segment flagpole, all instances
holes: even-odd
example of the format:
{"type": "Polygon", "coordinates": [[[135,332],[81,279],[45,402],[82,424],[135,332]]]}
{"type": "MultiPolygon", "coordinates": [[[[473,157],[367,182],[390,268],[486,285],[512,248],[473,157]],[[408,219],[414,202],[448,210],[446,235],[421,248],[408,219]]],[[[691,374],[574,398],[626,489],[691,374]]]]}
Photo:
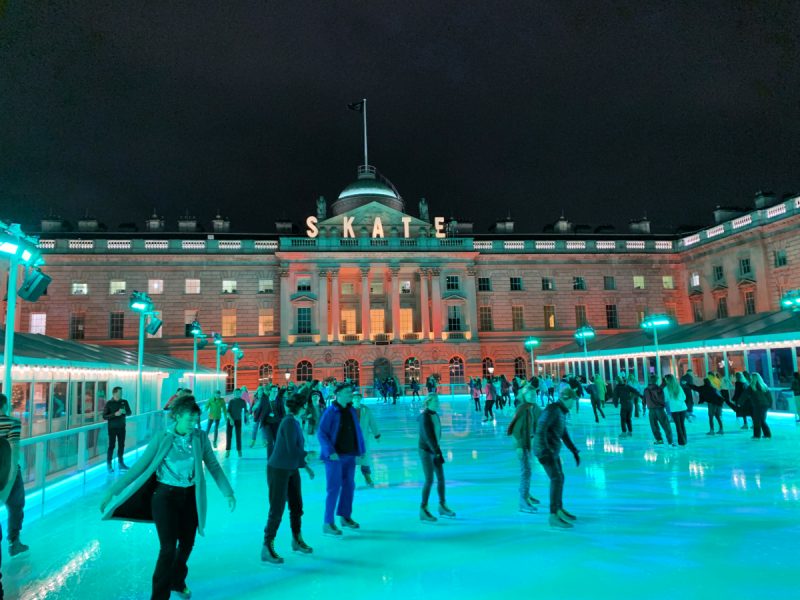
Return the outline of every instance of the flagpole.
{"type": "Polygon", "coordinates": [[[363,103],[363,124],[364,146],[364,165],[367,166],[369,165],[368,160],[367,135],[367,98],[362,99],[363,103]]]}

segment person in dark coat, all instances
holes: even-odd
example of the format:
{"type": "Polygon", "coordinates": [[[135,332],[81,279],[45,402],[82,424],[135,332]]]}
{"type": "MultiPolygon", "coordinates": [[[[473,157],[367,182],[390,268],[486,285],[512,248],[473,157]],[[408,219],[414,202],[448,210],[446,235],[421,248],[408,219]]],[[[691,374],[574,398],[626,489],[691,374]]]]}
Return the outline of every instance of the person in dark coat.
{"type": "Polygon", "coordinates": [[[626,382],[624,378],[620,377],[619,382],[614,389],[615,397],[620,406],[620,417],[622,432],[620,437],[632,437],[632,417],[634,410],[636,398],[644,399],[642,394],[637,390],[626,382]]]}
{"type": "Polygon", "coordinates": [[[731,401],[731,407],[735,412],[737,416],[743,418],[743,424],[741,429],[748,430],[747,417],[752,415],[752,407],[748,401],[750,397],[749,390],[750,383],[749,380],[749,374],[745,372],[737,372],[734,377],[734,392],[731,401]]]}
{"type": "Polygon", "coordinates": [[[666,412],[666,403],[662,387],[658,385],[658,377],[652,374],[649,378],[649,383],[644,392],[644,397],[646,405],[649,410],[649,418],[651,429],[655,439],[655,444],[662,444],[664,443],[659,426],[663,430],[668,442],[671,446],[675,446],[672,434],[672,430],[666,412]]]}
{"type": "Polygon", "coordinates": [[[721,418],[721,410],[723,403],[723,399],[719,391],[712,384],[709,378],[707,377],[703,379],[703,386],[690,385],[691,389],[699,393],[699,403],[707,406],[709,425],[710,429],[707,435],[715,435],[714,426],[714,419],[717,419],[718,427],[717,434],[723,434],[723,426],[721,418]]]}
{"type": "Polygon", "coordinates": [[[445,496],[445,480],[443,467],[445,460],[440,446],[441,430],[441,425],[438,413],[439,409],[439,400],[437,394],[433,393],[427,396],[425,402],[425,409],[420,416],[418,450],[425,479],[422,490],[422,496],[419,515],[421,520],[431,522],[437,520],[428,509],[428,502],[435,474],[437,481],[437,490],[439,501],[438,512],[440,516],[449,517],[455,517],[456,513],[447,506],[445,496]]]}

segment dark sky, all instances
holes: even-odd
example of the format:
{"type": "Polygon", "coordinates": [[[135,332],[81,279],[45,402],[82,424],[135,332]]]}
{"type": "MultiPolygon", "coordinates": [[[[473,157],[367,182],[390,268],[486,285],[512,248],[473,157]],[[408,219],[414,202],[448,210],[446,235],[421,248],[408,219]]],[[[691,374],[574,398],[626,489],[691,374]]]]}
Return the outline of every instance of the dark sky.
{"type": "Polygon", "coordinates": [[[362,162],[360,119],[346,104],[362,97],[369,99],[370,161],[394,182],[414,215],[421,195],[428,199],[432,214],[474,220],[479,231],[510,210],[522,231],[538,231],[562,213],[575,222],[624,224],[646,212],[656,230],[668,230],[682,223],[707,224],[716,205],[748,205],[759,188],[779,193],[800,191],[800,45],[800,2],[588,2],[295,1],[285,2],[40,2],[0,0],[0,219],[20,221],[31,230],[50,209],[73,222],[88,210],[114,229],[121,221],[140,224],[154,207],[172,223],[186,209],[207,223],[219,208],[239,232],[273,231],[274,219],[283,215],[298,220],[313,212],[318,194],[334,200],[362,162]]]}

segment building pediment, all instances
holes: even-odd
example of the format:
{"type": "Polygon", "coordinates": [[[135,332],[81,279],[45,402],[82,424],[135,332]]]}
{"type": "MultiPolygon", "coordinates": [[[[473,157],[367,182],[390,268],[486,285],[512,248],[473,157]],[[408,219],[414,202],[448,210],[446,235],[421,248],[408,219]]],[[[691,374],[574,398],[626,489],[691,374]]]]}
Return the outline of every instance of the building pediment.
{"type": "Polygon", "coordinates": [[[316,294],[309,292],[296,292],[290,296],[290,301],[293,303],[313,303],[317,302],[317,298],[316,294]]]}

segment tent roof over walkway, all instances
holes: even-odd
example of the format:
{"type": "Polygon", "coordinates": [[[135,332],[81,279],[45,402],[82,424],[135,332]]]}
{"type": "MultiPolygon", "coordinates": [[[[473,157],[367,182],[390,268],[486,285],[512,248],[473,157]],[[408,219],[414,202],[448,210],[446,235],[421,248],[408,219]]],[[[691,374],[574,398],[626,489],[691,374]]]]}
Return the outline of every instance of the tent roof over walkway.
{"type": "MultiPolygon", "coordinates": [[[[789,312],[764,313],[675,326],[658,331],[659,352],[663,354],[717,352],[780,346],[784,347],[800,345],[800,316],[789,312]]],[[[638,330],[621,334],[597,337],[589,341],[587,355],[593,359],[619,357],[635,355],[655,355],[655,347],[652,333],[638,330]]],[[[583,349],[573,342],[549,352],[544,352],[536,357],[537,361],[552,362],[567,360],[583,360],[584,354],[583,349]]]]}

